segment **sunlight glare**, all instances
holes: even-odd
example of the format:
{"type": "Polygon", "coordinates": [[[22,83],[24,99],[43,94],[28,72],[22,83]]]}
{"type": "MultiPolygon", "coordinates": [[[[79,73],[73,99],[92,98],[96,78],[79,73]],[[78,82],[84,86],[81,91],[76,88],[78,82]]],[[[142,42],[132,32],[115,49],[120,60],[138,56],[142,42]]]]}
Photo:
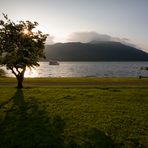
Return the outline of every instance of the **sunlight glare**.
{"type": "Polygon", "coordinates": [[[27,68],[26,69],[24,77],[33,77],[31,78],[35,77],[38,77],[38,71],[34,68],[31,69],[27,68]]]}
{"type": "Polygon", "coordinates": [[[26,36],[27,35],[29,34],[29,30],[28,29],[24,29],[23,32],[26,36]]]}

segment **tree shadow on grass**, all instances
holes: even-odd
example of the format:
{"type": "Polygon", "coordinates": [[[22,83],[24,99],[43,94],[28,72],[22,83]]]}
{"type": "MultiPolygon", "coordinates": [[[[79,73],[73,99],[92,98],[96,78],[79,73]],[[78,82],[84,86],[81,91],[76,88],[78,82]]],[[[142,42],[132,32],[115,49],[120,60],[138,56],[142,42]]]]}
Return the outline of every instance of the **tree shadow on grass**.
{"type": "Polygon", "coordinates": [[[41,108],[35,98],[31,97],[32,98],[27,98],[26,102],[24,98],[23,90],[19,89],[18,88],[15,94],[10,100],[13,100],[12,106],[6,112],[5,118],[3,120],[0,124],[0,148],[55,148],[111,148],[116,147],[116,146],[110,137],[105,134],[99,130],[97,129],[91,129],[85,132],[84,135],[84,139],[85,139],[81,145],[73,140],[75,139],[70,139],[69,141],[65,143],[64,130],[66,127],[65,121],[59,116],[56,116],[51,118],[48,114],[45,109],[41,108]]]}
{"type": "Polygon", "coordinates": [[[84,135],[85,139],[84,146],[82,147],[89,148],[101,148],[99,147],[104,148],[113,148],[118,146],[115,146],[115,144],[112,139],[103,132],[95,128],[93,128],[85,132],[85,137],[84,135]]]}
{"type": "Polygon", "coordinates": [[[13,100],[13,104],[9,110],[6,113],[5,117],[0,126],[0,147],[7,148],[11,147],[12,148],[28,148],[49,147],[55,147],[60,148],[64,147],[63,135],[65,123],[59,116],[57,116],[53,118],[48,117],[48,115],[45,110],[40,108],[38,104],[35,100],[35,98],[28,98],[30,102],[25,102],[23,92],[22,90],[18,89],[15,94],[12,98],[13,100]]]}

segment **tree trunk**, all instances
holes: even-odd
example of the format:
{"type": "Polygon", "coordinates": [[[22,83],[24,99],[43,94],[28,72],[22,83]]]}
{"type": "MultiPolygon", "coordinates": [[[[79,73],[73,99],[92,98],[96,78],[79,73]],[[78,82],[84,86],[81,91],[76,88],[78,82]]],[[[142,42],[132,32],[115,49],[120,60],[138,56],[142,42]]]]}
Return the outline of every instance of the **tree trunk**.
{"type": "Polygon", "coordinates": [[[12,72],[16,77],[18,83],[17,88],[19,89],[23,88],[23,84],[25,69],[26,71],[26,67],[25,65],[22,69],[21,67],[22,71],[19,71],[18,67],[15,67],[10,68],[12,72]],[[13,69],[15,68],[15,70],[13,69]]]}
{"type": "Polygon", "coordinates": [[[23,88],[23,83],[24,75],[20,75],[16,77],[18,78],[17,79],[18,83],[17,88],[19,89],[23,88]]]}
{"type": "Polygon", "coordinates": [[[18,89],[22,89],[23,87],[24,74],[26,69],[26,67],[24,67],[22,71],[16,76],[17,78],[18,83],[17,87],[18,89]]]}

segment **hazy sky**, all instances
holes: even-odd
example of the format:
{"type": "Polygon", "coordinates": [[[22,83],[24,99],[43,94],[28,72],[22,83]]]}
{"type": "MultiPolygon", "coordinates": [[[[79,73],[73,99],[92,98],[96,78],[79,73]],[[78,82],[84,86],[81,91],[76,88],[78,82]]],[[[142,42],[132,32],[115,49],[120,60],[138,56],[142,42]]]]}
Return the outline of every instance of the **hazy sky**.
{"type": "MultiPolygon", "coordinates": [[[[99,34],[99,40],[102,33],[104,38],[104,36],[108,36],[112,38],[115,38],[133,43],[144,49],[148,51],[148,0],[0,0],[0,19],[2,19],[2,12],[8,14],[9,17],[14,20],[26,20],[37,21],[40,25],[39,29],[45,33],[47,33],[54,37],[54,42],[59,42],[74,41],[77,39],[73,39],[73,36],[77,36],[82,33],[90,37],[94,32],[95,36],[99,34]]],[[[83,41],[82,37],[80,41],[83,41]]],[[[79,41],[80,36],[78,40],[79,41]]]]}

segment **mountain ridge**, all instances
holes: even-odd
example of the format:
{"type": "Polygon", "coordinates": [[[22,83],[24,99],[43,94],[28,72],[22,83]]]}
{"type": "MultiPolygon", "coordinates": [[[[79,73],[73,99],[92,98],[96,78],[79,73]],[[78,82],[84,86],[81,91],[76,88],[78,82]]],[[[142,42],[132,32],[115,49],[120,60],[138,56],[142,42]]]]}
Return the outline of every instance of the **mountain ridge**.
{"type": "Polygon", "coordinates": [[[104,42],[95,43],[91,42],[87,43],[76,42],[58,43],[56,43],[52,45],[46,45],[45,52],[45,54],[47,58],[47,60],[69,61],[148,61],[148,53],[145,52],[141,50],[131,46],[125,45],[119,42],[107,41],[108,42],[102,41],[104,42]]]}

